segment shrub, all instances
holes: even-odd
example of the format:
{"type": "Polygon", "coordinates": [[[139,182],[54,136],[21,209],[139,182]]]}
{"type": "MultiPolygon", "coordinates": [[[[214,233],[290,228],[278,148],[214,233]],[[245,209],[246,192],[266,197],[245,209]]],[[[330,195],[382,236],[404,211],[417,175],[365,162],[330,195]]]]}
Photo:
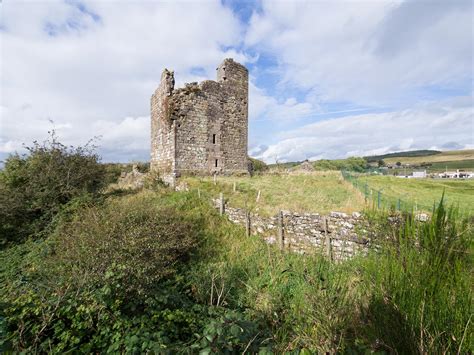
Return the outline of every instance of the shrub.
{"type": "Polygon", "coordinates": [[[314,162],[313,164],[316,170],[345,170],[359,172],[364,172],[367,167],[367,162],[362,158],[354,157],[350,157],[346,159],[334,160],[319,160],[314,162]]]}
{"type": "Polygon", "coordinates": [[[158,206],[153,200],[142,195],[133,195],[108,201],[105,205],[88,207],[76,214],[72,220],[60,225],[53,236],[55,257],[52,261],[58,268],[57,273],[67,273],[68,277],[80,284],[89,283],[101,286],[114,285],[117,298],[142,298],[149,295],[154,286],[162,279],[173,274],[181,261],[185,260],[197,244],[200,222],[178,211],[174,207],[158,206]]]}
{"type": "Polygon", "coordinates": [[[82,147],[68,147],[60,143],[53,130],[48,140],[42,143],[34,142],[33,147],[27,147],[28,153],[24,155],[14,154],[7,158],[4,169],[0,173],[0,242],[3,244],[14,241],[20,241],[31,235],[40,233],[51,221],[54,216],[60,211],[61,207],[76,197],[86,193],[96,193],[104,186],[104,168],[99,163],[99,156],[93,152],[95,148],[90,142],[82,147]]]}
{"type": "MultiPolygon", "coordinates": [[[[1,269],[2,288],[0,292],[1,316],[4,321],[2,332],[9,337],[0,338],[0,350],[10,350],[32,352],[62,352],[75,349],[80,352],[130,351],[151,350],[158,353],[162,347],[192,337],[203,318],[200,306],[190,307],[186,295],[180,292],[182,282],[176,273],[182,266],[196,246],[201,228],[200,217],[193,216],[175,206],[159,202],[159,198],[150,192],[110,199],[96,206],[83,202],[80,208],[68,205],[72,210],[70,214],[64,212],[53,235],[47,240],[21,244],[3,252],[6,257],[1,269]]],[[[159,196],[168,201],[168,196],[163,191],[159,196]]]]}
{"type": "Polygon", "coordinates": [[[114,163],[105,163],[107,164],[103,164],[105,170],[105,174],[104,179],[106,184],[110,184],[117,183],[118,180],[123,170],[122,165],[124,164],[114,163]]]}
{"type": "Polygon", "coordinates": [[[263,172],[269,169],[266,163],[260,160],[253,158],[249,157],[249,165],[251,166],[250,171],[256,173],[263,172]]]}

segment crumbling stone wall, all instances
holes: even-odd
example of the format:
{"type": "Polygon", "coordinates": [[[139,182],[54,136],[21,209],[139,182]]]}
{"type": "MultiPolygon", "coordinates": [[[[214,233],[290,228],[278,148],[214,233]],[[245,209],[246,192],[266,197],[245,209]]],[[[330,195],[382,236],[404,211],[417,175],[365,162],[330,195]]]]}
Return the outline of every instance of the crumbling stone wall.
{"type": "Polygon", "coordinates": [[[138,170],[138,166],[135,164],[133,164],[131,172],[122,172],[117,182],[117,186],[120,188],[125,189],[134,189],[143,188],[146,175],[146,174],[142,173],[138,170]]]}
{"type": "MultiPolygon", "coordinates": [[[[326,216],[318,213],[299,213],[287,211],[283,211],[282,223],[284,247],[292,251],[304,254],[318,252],[327,255],[329,251],[332,260],[347,260],[356,255],[366,255],[370,248],[377,248],[377,244],[369,234],[367,222],[360,213],[347,214],[339,212],[332,212],[326,216]]],[[[280,223],[277,216],[263,217],[253,213],[247,214],[246,210],[225,205],[224,212],[232,222],[245,226],[249,217],[250,233],[260,235],[269,243],[273,244],[278,242],[280,223]]],[[[220,200],[216,198],[213,202],[215,207],[219,208],[220,200]]]]}
{"type": "Polygon", "coordinates": [[[151,171],[158,171],[167,182],[173,183],[174,179],[183,174],[195,174],[202,175],[248,173],[247,143],[248,137],[248,71],[244,66],[230,59],[225,59],[217,69],[217,81],[206,80],[200,83],[187,84],[184,88],[174,90],[174,73],[167,70],[163,72],[160,85],[151,98],[151,171]]]}
{"type": "Polygon", "coordinates": [[[171,114],[170,110],[171,104],[171,96],[174,89],[174,73],[165,69],[162,74],[160,84],[151,98],[151,155],[150,168],[154,171],[159,171],[168,182],[172,182],[174,179],[176,147],[175,148],[176,128],[176,124],[171,118],[171,114]]]}

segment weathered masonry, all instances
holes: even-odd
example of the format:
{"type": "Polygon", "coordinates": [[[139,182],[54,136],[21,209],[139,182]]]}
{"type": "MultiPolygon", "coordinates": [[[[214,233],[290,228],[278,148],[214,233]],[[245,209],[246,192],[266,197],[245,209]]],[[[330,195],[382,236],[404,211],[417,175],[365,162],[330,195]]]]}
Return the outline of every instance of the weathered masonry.
{"type": "Polygon", "coordinates": [[[225,59],[217,69],[217,81],[206,80],[200,83],[186,84],[184,88],[174,89],[174,73],[165,69],[162,74],[161,83],[151,98],[151,170],[159,173],[165,181],[173,184],[176,178],[183,174],[209,175],[218,174],[248,174],[247,142],[248,138],[248,69],[231,59],[225,59]]]}

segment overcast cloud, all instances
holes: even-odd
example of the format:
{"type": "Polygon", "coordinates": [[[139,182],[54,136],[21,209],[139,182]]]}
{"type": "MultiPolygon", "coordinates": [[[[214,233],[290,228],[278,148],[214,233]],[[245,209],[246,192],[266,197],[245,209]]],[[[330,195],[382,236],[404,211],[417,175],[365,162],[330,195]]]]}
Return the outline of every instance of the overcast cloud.
{"type": "Polygon", "coordinates": [[[249,152],[267,162],[340,157],[422,148],[451,149],[474,148],[473,75],[473,6],[471,1],[320,1],[276,2],[264,1],[243,7],[234,1],[117,2],[107,1],[7,1],[0,2],[0,65],[0,160],[13,151],[22,151],[22,144],[45,137],[53,122],[62,140],[69,144],[83,144],[94,136],[101,136],[100,151],[106,161],[148,160],[150,143],[149,98],[157,85],[163,68],[174,69],[178,85],[215,77],[215,68],[225,57],[232,57],[250,69],[250,99],[249,152]]]}

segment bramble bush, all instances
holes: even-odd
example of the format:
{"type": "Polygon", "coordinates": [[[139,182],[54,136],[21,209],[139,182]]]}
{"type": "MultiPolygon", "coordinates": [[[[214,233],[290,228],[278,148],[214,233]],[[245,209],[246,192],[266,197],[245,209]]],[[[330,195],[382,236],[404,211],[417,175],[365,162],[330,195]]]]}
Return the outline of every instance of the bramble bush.
{"type": "Polygon", "coordinates": [[[147,297],[160,280],[174,273],[178,264],[187,259],[190,253],[197,245],[201,221],[197,218],[191,217],[171,206],[161,206],[153,200],[132,195],[126,197],[109,199],[105,204],[85,208],[75,214],[71,220],[59,225],[51,237],[54,244],[55,257],[51,261],[58,269],[55,273],[67,274],[70,279],[85,284],[91,284],[103,287],[112,279],[119,284],[114,297],[122,299],[132,298],[136,300],[147,297]]]}
{"type": "Polygon", "coordinates": [[[8,243],[22,241],[29,237],[40,234],[64,205],[76,197],[86,194],[97,194],[104,185],[104,167],[100,164],[98,155],[94,152],[95,148],[92,141],[81,147],[66,146],[59,142],[55,132],[51,130],[49,139],[42,143],[34,142],[32,146],[27,148],[28,153],[23,155],[13,154],[6,159],[4,169],[0,171],[0,244],[4,245],[8,243]]]}
{"type": "Polygon", "coordinates": [[[209,218],[216,222],[219,218],[205,202],[185,195],[180,196],[163,190],[110,198],[96,205],[84,204],[74,212],[62,214],[53,234],[46,240],[31,241],[13,247],[3,252],[0,273],[4,287],[0,292],[1,317],[6,321],[1,325],[0,350],[61,353],[67,351],[90,352],[155,352],[192,351],[217,352],[221,349],[233,351],[246,349],[256,351],[265,332],[258,332],[259,325],[238,309],[231,309],[197,301],[194,295],[197,286],[186,276],[201,253],[208,254],[209,248],[201,249],[209,237],[218,232],[209,225],[209,218]]]}

